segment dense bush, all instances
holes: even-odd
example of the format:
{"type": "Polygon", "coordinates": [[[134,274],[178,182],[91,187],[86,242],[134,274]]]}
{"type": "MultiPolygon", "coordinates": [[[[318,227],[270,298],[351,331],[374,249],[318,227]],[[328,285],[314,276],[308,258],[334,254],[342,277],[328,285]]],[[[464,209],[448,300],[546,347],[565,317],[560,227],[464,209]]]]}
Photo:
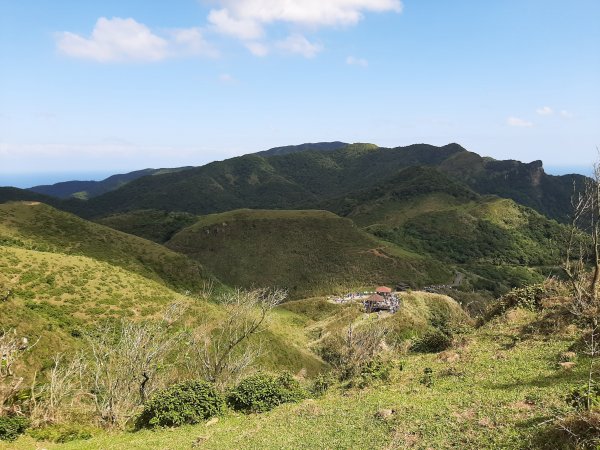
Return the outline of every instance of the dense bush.
{"type": "Polygon", "coordinates": [[[17,416],[6,416],[4,417],[0,417],[0,440],[12,441],[16,439],[20,434],[23,434],[29,425],[29,422],[26,418],[17,416]]]}
{"type": "Polygon", "coordinates": [[[514,289],[501,297],[496,303],[491,306],[486,315],[487,319],[490,319],[505,312],[510,309],[518,307],[534,311],[540,309],[544,299],[564,295],[568,293],[560,283],[554,280],[549,280],[545,282],[514,289]]]}
{"type": "Polygon", "coordinates": [[[437,329],[431,329],[425,333],[412,344],[411,349],[412,351],[426,353],[435,353],[443,351],[449,348],[452,343],[452,337],[449,335],[437,329]]]}
{"type": "Polygon", "coordinates": [[[157,393],[145,406],[143,411],[135,422],[137,427],[175,426],[198,423],[203,420],[221,413],[224,406],[224,398],[211,383],[197,380],[179,383],[157,393]]]}
{"type": "Polygon", "coordinates": [[[88,427],[76,425],[54,425],[42,428],[29,430],[27,434],[39,441],[46,441],[58,443],[64,443],[79,440],[91,439],[92,435],[92,430],[88,427]]]}
{"type": "Polygon", "coordinates": [[[239,410],[247,412],[266,412],[281,404],[291,402],[296,402],[305,397],[305,393],[298,382],[288,372],[276,377],[263,373],[258,373],[244,379],[230,392],[229,399],[229,403],[235,410],[239,410]]]}

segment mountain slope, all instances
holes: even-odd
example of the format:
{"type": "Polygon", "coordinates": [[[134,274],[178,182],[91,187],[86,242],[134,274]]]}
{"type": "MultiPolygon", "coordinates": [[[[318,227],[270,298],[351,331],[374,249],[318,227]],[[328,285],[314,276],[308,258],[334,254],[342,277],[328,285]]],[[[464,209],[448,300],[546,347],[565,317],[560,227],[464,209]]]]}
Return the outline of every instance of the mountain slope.
{"type": "Polygon", "coordinates": [[[166,243],[167,247],[198,260],[224,282],[232,285],[245,287],[260,286],[273,286],[287,289],[294,298],[311,295],[324,294],[368,286],[406,282],[416,286],[432,282],[445,282],[452,278],[452,270],[431,260],[379,241],[360,230],[350,221],[324,211],[278,211],[241,210],[201,217],[195,224],[177,233],[166,243]]]}
{"type": "Polygon", "coordinates": [[[573,181],[580,184],[585,177],[574,175],[556,176],[546,175],[538,161],[527,165],[514,161],[495,161],[469,152],[456,143],[440,147],[423,144],[393,148],[381,148],[371,144],[352,144],[335,150],[321,151],[312,149],[268,156],[248,155],[206,165],[175,174],[165,174],[137,179],[120,188],[85,202],[67,202],[62,206],[84,217],[105,217],[110,214],[147,209],[184,212],[195,214],[209,214],[243,208],[262,209],[316,209],[325,202],[384,184],[404,169],[421,166],[438,168],[451,178],[464,184],[478,194],[493,194],[512,199],[558,220],[565,220],[569,208],[573,181]]]}
{"type": "Polygon", "coordinates": [[[166,173],[176,173],[191,167],[180,167],[182,168],[158,169],[145,169],[131,172],[124,174],[117,174],[100,181],[71,181],[61,182],[50,185],[40,185],[29,188],[30,191],[46,195],[63,199],[74,197],[82,199],[88,199],[116,189],[136,179],[146,176],[156,175],[166,173]]]}
{"type": "Polygon", "coordinates": [[[358,192],[328,204],[329,208],[350,219],[378,238],[400,245],[416,253],[460,266],[464,271],[484,277],[487,281],[478,280],[473,287],[494,291],[498,294],[510,288],[547,276],[552,266],[559,265],[561,256],[560,247],[566,231],[564,227],[529,208],[519,205],[513,201],[492,196],[481,196],[441,171],[430,167],[408,168],[378,187],[358,192]],[[537,272],[531,268],[540,268],[537,272]]]}
{"type": "Polygon", "coordinates": [[[29,249],[56,253],[87,256],[125,269],[150,279],[160,281],[174,287],[197,290],[202,287],[204,283],[212,280],[212,276],[206,272],[202,266],[184,256],[171,251],[155,243],[111,229],[107,227],[86,221],[74,215],[60,211],[42,203],[31,202],[0,203],[0,244],[29,249]]]}

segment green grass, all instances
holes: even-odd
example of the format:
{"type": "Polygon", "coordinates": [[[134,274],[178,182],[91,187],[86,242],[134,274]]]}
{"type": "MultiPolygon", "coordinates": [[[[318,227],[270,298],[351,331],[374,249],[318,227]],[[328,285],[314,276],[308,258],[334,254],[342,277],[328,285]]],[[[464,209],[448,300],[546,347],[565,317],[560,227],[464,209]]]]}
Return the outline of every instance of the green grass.
{"type": "Polygon", "coordinates": [[[182,255],[169,250],[158,244],[99,225],[55,209],[42,203],[31,202],[0,203],[0,244],[42,251],[90,257],[164,283],[174,288],[197,290],[213,278],[201,265],[182,255]]]}
{"type": "MultiPolygon", "coordinates": [[[[557,365],[559,354],[569,348],[574,338],[566,335],[533,336],[515,343],[513,337],[519,335],[521,328],[536,319],[532,313],[522,312],[508,319],[499,319],[469,335],[464,345],[443,355],[458,354],[458,360],[451,362],[436,354],[399,356],[403,370],[395,369],[391,381],[362,389],[340,390],[334,389],[321,398],[279,407],[268,413],[257,415],[243,415],[228,413],[213,426],[199,425],[163,430],[113,434],[101,432],[91,439],[62,445],[43,443],[44,448],[77,449],[168,449],[189,448],[199,439],[203,442],[201,448],[213,449],[380,448],[490,449],[513,448],[531,448],[544,430],[541,424],[558,412],[565,410],[564,395],[585,378],[583,361],[571,371],[566,371],[557,365]],[[379,409],[393,409],[397,411],[388,422],[376,418],[379,409]],[[421,381],[425,367],[433,371],[433,385],[427,388],[421,381]]],[[[11,445],[15,450],[33,448],[40,445],[27,436],[11,445]]]]}
{"type": "Polygon", "coordinates": [[[202,217],[193,225],[177,233],[166,245],[170,249],[187,255],[200,262],[226,284],[248,288],[256,286],[269,286],[287,289],[293,299],[330,293],[365,286],[394,283],[404,281],[419,285],[430,282],[446,282],[452,277],[452,272],[434,261],[403,250],[389,243],[383,243],[356,227],[352,222],[325,211],[284,211],[241,210],[220,214],[215,214],[202,217]]]}
{"type": "MultiPolygon", "coordinates": [[[[223,314],[217,303],[194,296],[183,295],[174,291],[159,281],[155,281],[113,265],[87,257],[0,246],[0,294],[11,289],[13,294],[7,302],[0,302],[0,329],[16,328],[19,334],[28,337],[31,342],[40,341],[28,355],[27,366],[36,370],[48,366],[53,354],[72,351],[83,345],[82,332],[92,329],[104,320],[126,318],[134,321],[160,318],[169,304],[176,302],[188,306],[183,321],[186,326],[195,327],[216,319],[223,314]]],[[[271,370],[291,369],[296,372],[304,368],[310,376],[320,372],[327,366],[317,356],[309,351],[307,346],[308,340],[297,323],[303,323],[304,318],[287,310],[276,310],[265,331],[258,336],[267,350],[258,362],[259,366],[271,370]]]]}

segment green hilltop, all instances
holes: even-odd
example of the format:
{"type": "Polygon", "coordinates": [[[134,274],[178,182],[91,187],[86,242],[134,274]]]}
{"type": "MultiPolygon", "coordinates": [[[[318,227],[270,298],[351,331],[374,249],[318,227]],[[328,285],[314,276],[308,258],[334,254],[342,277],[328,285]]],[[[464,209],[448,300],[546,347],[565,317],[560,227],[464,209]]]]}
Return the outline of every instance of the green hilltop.
{"type": "Polygon", "coordinates": [[[293,297],[327,294],[386,283],[394,285],[399,282],[408,282],[417,285],[446,282],[453,277],[452,271],[433,260],[405,250],[398,246],[377,239],[357,227],[349,220],[326,211],[235,210],[231,212],[203,216],[194,224],[175,234],[165,245],[172,250],[185,254],[200,262],[224,282],[231,285],[244,287],[273,286],[287,289],[293,297]]]}
{"type": "Polygon", "coordinates": [[[87,256],[125,269],[176,288],[197,290],[213,278],[201,265],[180,254],[173,252],[158,244],[90,222],[42,203],[36,202],[11,202],[0,204],[0,244],[35,250],[64,254],[87,256]]]}

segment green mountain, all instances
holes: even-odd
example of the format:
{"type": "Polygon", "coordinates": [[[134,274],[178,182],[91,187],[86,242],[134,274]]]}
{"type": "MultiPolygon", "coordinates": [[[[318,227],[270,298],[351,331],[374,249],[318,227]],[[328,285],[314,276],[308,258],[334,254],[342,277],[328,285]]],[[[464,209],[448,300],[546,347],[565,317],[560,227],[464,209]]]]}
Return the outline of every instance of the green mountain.
{"type": "Polygon", "coordinates": [[[191,167],[179,167],[181,168],[159,169],[145,169],[122,174],[113,175],[101,181],[71,181],[61,182],[50,185],[39,185],[27,189],[33,192],[63,199],[73,197],[81,199],[88,199],[116,189],[134,180],[142,177],[162,174],[167,173],[176,173],[191,167]]]}
{"type": "Polygon", "coordinates": [[[567,230],[556,221],[548,219],[534,210],[518,204],[512,200],[480,195],[440,170],[429,167],[419,167],[406,169],[376,188],[361,191],[334,201],[326,202],[323,207],[351,219],[366,231],[383,240],[399,245],[415,253],[453,265],[468,275],[464,289],[487,290],[499,294],[515,286],[538,281],[553,272],[552,268],[560,264],[560,247],[567,230]]]}
{"type": "Polygon", "coordinates": [[[569,209],[573,182],[581,183],[584,177],[576,175],[552,176],[545,173],[539,162],[525,164],[515,161],[497,161],[469,152],[456,143],[440,147],[422,144],[393,148],[381,148],[371,144],[353,144],[336,149],[318,150],[308,149],[263,156],[255,154],[212,163],[180,173],[171,173],[139,178],[118,189],[94,198],[85,203],[72,201],[64,203],[63,207],[85,217],[105,217],[111,214],[144,209],[185,212],[193,214],[209,214],[243,208],[260,209],[317,209],[325,202],[383,185],[398,177],[399,172],[409,168],[424,166],[436,168],[445,173],[453,180],[461,182],[478,194],[491,194],[514,200],[552,218],[564,221],[569,209]]]}
{"type": "Polygon", "coordinates": [[[371,288],[375,285],[405,282],[417,286],[433,283],[442,283],[452,279],[453,271],[430,258],[424,258],[418,254],[404,250],[400,246],[380,241],[357,227],[350,221],[325,211],[238,210],[230,212],[200,217],[197,222],[175,234],[165,245],[172,250],[185,254],[200,262],[224,282],[230,285],[244,287],[273,286],[287,289],[294,298],[345,292],[350,289],[371,288]]]}
{"type": "Polygon", "coordinates": [[[338,141],[332,142],[307,143],[298,145],[291,145],[272,148],[268,150],[255,153],[261,156],[268,156],[281,155],[300,152],[308,150],[327,151],[331,151],[340,149],[350,144],[338,141]]]}

